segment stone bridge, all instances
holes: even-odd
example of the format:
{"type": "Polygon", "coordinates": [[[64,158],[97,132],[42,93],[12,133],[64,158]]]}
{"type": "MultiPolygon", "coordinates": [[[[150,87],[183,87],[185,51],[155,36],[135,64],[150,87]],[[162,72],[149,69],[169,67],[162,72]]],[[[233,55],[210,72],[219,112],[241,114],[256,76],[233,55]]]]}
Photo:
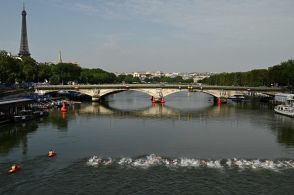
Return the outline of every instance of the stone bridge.
{"type": "Polygon", "coordinates": [[[273,96],[277,93],[285,91],[283,88],[269,87],[250,87],[220,86],[198,85],[187,85],[179,84],[181,85],[159,84],[127,84],[129,85],[121,84],[108,84],[106,85],[39,85],[35,86],[35,93],[41,94],[45,94],[53,92],[64,91],[69,91],[78,92],[92,97],[92,101],[99,101],[101,98],[110,94],[116,93],[129,90],[137,91],[145,93],[151,96],[154,102],[164,102],[164,97],[169,95],[175,93],[185,90],[201,92],[211,95],[216,99],[226,99],[232,96],[237,95],[245,95],[264,94],[273,96]]]}

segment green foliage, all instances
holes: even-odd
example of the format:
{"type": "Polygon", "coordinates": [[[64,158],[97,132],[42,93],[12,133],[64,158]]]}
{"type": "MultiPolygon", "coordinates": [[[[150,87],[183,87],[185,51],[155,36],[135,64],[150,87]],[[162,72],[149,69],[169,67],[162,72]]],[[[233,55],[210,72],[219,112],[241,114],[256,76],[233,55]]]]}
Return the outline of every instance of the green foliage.
{"type": "Polygon", "coordinates": [[[184,79],[180,76],[178,76],[174,78],[162,76],[163,77],[159,77],[147,78],[144,80],[145,82],[158,83],[193,83],[193,79],[184,79]]]}
{"type": "MultiPolygon", "coordinates": [[[[31,57],[16,58],[11,56],[5,51],[0,51],[0,82],[3,83],[28,82],[43,82],[49,79],[51,84],[67,84],[69,81],[73,81],[86,84],[120,83],[124,82],[127,83],[141,83],[140,79],[131,75],[120,75],[117,77],[113,74],[98,68],[94,69],[82,68],[77,64],[71,63],[65,63],[51,64],[43,63],[39,64],[31,57]]],[[[246,72],[223,73],[214,75],[199,82],[211,85],[223,85],[246,86],[289,86],[294,87],[294,60],[289,60],[277,65],[264,69],[253,70],[246,72]]],[[[193,79],[183,79],[180,75],[174,78],[164,77],[149,77],[145,78],[144,82],[149,83],[192,83],[193,79]]]]}
{"type": "Polygon", "coordinates": [[[21,63],[21,68],[22,72],[23,80],[27,82],[36,82],[38,79],[38,67],[37,63],[33,58],[29,57],[23,57],[21,63]]]}
{"type": "Polygon", "coordinates": [[[139,78],[137,77],[133,77],[133,75],[129,74],[127,75],[119,75],[117,78],[117,82],[120,83],[139,83],[141,82],[139,78]]]}
{"type": "Polygon", "coordinates": [[[276,65],[267,69],[263,69],[253,70],[246,72],[224,73],[213,75],[210,77],[204,79],[200,82],[211,85],[224,85],[247,86],[273,86],[271,85],[280,86],[294,86],[294,60],[287,60],[289,61],[283,62],[279,65],[276,65]]]}
{"type": "Polygon", "coordinates": [[[111,83],[115,82],[116,78],[116,76],[112,73],[107,72],[101,69],[97,69],[99,68],[95,69],[83,69],[81,72],[80,81],[81,83],[92,84],[96,84],[111,83]]]}
{"type": "Polygon", "coordinates": [[[38,69],[38,79],[40,82],[44,82],[45,80],[49,81],[49,80],[52,76],[52,72],[51,68],[52,64],[42,63],[43,64],[39,64],[38,69]]]}
{"type": "Polygon", "coordinates": [[[20,80],[21,75],[21,71],[20,60],[14,58],[8,55],[9,54],[5,51],[0,51],[0,82],[5,83],[13,83],[18,80],[20,80]]]}
{"type": "Polygon", "coordinates": [[[50,84],[55,85],[60,84],[60,79],[58,75],[52,75],[49,80],[50,82],[50,84]]]}
{"type": "Polygon", "coordinates": [[[274,66],[270,68],[269,67],[269,72],[270,78],[269,78],[272,83],[277,83],[280,85],[284,85],[293,86],[294,84],[294,60],[289,60],[285,62],[283,62],[279,65],[274,66]]]}
{"type": "Polygon", "coordinates": [[[53,75],[57,75],[59,80],[62,84],[66,84],[70,81],[78,81],[79,78],[81,73],[82,68],[79,65],[71,63],[59,63],[55,65],[52,65],[52,71],[53,75]]]}

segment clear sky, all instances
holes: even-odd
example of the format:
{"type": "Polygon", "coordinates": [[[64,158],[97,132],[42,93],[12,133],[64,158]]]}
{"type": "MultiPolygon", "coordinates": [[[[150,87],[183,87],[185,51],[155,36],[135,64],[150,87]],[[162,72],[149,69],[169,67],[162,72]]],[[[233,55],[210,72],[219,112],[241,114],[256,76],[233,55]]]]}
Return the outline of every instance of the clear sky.
{"type": "MultiPolygon", "coordinates": [[[[244,71],[261,68],[265,68],[293,58],[294,54],[294,0],[25,0],[26,9],[28,14],[27,19],[29,47],[33,58],[40,62],[57,62],[59,50],[61,50],[64,61],[79,63],[82,67],[101,68],[110,71],[151,71],[160,70],[167,72],[179,71],[184,72],[202,72],[206,71],[221,72],[244,71]]],[[[16,54],[19,50],[21,22],[22,0],[0,0],[0,48],[16,54]]]]}

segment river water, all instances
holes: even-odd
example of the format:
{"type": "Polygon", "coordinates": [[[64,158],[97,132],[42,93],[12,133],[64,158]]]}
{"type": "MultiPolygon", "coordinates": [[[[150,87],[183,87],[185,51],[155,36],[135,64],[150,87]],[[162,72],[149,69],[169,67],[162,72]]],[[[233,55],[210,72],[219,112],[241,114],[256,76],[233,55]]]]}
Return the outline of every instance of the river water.
{"type": "Polygon", "coordinates": [[[21,124],[11,124],[0,127],[0,194],[144,194],[294,194],[294,120],[288,117],[275,114],[272,107],[266,104],[252,103],[239,103],[229,102],[220,106],[214,105],[211,96],[201,93],[192,93],[182,92],[168,96],[164,105],[158,104],[152,105],[149,96],[138,92],[124,92],[108,96],[103,103],[84,103],[80,105],[70,106],[67,113],[62,113],[58,110],[51,110],[48,118],[21,124]],[[22,169],[18,172],[9,176],[7,172],[14,162],[20,164],[22,169]],[[54,149],[58,154],[53,158],[48,158],[47,154],[49,149],[54,149]]]}

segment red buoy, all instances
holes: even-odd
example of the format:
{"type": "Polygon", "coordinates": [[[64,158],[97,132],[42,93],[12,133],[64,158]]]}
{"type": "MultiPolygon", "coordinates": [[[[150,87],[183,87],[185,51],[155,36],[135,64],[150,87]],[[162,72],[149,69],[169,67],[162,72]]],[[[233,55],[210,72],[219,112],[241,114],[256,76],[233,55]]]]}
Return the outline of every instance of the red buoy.
{"type": "Polygon", "coordinates": [[[61,107],[61,112],[67,112],[67,109],[64,102],[63,101],[62,109],[61,107]]]}
{"type": "Polygon", "coordinates": [[[156,103],[156,101],[153,95],[151,99],[152,103],[156,103]]]}
{"type": "Polygon", "coordinates": [[[165,103],[165,100],[163,96],[161,99],[161,103],[165,103]]]}
{"type": "Polygon", "coordinates": [[[221,104],[221,99],[222,98],[218,97],[217,102],[218,106],[222,105],[221,104]]]}

